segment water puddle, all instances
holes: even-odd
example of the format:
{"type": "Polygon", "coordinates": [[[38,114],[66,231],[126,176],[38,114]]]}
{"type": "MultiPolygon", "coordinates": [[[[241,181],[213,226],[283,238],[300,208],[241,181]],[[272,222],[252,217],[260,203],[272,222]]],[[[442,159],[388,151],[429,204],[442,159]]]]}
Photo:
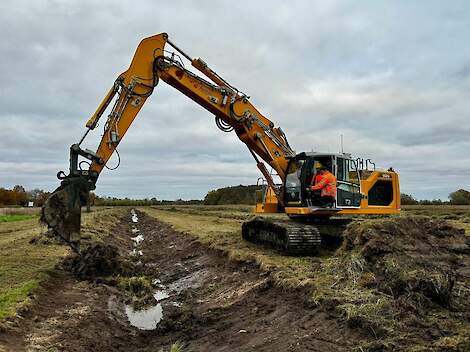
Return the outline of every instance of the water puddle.
{"type": "MultiPolygon", "coordinates": [[[[153,285],[157,288],[153,295],[156,304],[144,309],[137,310],[131,305],[124,304],[124,302],[118,300],[116,296],[109,297],[108,305],[108,309],[125,313],[123,317],[127,318],[127,323],[140,330],[152,330],[156,329],[158,325],[163,318],[163,313],[164,305],[177,307],[181,307],[181,303],[173,300],[168,300],[173,294],[173,292],[163,284],[160,279],[157,278],[152,281],[153,285]],[[123,307],[123,309],[118,309],[118,306],[123,307]]],[[[189,281],[187,277],[184,277],[185,284],[189,281]]],[[[183,286],[183,284],[178,279],[179,285],[183,286]]]]}
{"type": "Polygon", "coordinates": [[[156,301],[160,301],[170,297],[170,296],[166,291],[162,290],[158,290],[154,293],[153,297],[154,297],[156,301]]]}
{"type": "MultiPolygon", "coordinates": [[[[132,305],[127,305],[121,302],[121,307],[124,307],[125,315],[130,325],[141,330],[154,330],[163,318],[163,304],[172,305],[176,307],[180,307],[181,303],[174,301],[169,301],[161,302],[170,298],[173,293],[179,293],[189,287],[198,287],[202,285],[200,281],[201,271],[186,276],[174,282],[168,287],[162,284],[161,280],[157,278],[152,281],[155,288],[153,295],[156,305],[140,310],[135,310],[132,305]]],[[[131,237],[133,244],[133,250],[129,254],[133,256],[142,256],[143,252],[140,248],[145,238],[136,225],[132,225],[132,234],[136,237],[131,237]]],[[[131,209],[131,219],[133,223],[137,223],[139,219],[135,210],[131,209]]]]}
{"type": "MultiPolygon", "coordinates": [[[[160,302],[170,297],[169,293],[162,289],[158,289],[160,290],[156,290],[153,296],[157,304],[148,308],[139,310],[134,309],[132,305],[124,305],[124,309],[127,320],[130,325],[141,330],[155,330],[158,324],[163,318],[163,306],[160,302]]],[[[176,302],[171,302],[172,305],[178,307],[181,305],[176,302]]],[[[160,283],[160,280],[156,279],[153,281],[156,283],[160,283]]],[[[163,285],[159,284],[159,286],[164,287],[163,285]]]]}
{"type": "Polygon", "coordinates": [[[136,255],[143,256],[143,251],[141,250],[137,250],[135,247],[129,254],[132,256],[138,256],[136,255]]]}
{"type": "Polygon", "coordinates": [[[127,305],[125,307],[125,312],[130,325],[142,330],[154,330],[163,317],[163,310],[162,306],[159,302],[157,305],[143,310],[134,310],[133,306],[127,305]]]}
{"type": "MultiPolygon", "coordinates": [[[[134,256],[143,256],[143,253],[141,249],[140,251],[140,245],[144,240],[145,238],[143,234],[139,234],[140,231],[134,224],[131,231],[135,235],[137,235],[135,237],[131,237],[131,239],[134,243],[134,248],[129,254],[129,255],[134,256]]],[[[135,223],[139,222],[138,221],[138,217],[134,209],[131,209],[132,221],[135,223]]]]}
{"type": "Polygon", "coordinates": [[[131,216],[132,214],[131,218],[132,222],[137,223],[138,221],[138,217],[134,209],[131,209],[131,216]]]}
{"type": "Polygon", "coordinates": [[[133,237],[130,239],[136,243],[133,244],[138,245],[144,240],[144,235],[140,234],[135,237],[133,237]]]}

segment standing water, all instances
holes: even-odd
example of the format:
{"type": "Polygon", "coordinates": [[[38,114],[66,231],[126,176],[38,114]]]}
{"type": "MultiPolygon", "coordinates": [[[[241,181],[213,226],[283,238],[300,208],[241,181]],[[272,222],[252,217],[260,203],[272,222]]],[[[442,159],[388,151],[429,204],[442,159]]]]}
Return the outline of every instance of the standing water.
{"type": "MultiPolygon", "coordinates": [[[[160,302],[170,297],[159,279],[154,279],[153,284],[160,288],[154,292],[153,296],[157,304],[146,309],[140,310],[136,310],[130,305],[125,305],[125,311],[129,324],[141,330],[154,330],[163,317],[163,308],[160,302]]],[[[137,227],[138,217],[136,212],[133,208],[131,211],[131,219],[134,224],[132,227],[132,234],[136,236],[131,238],[133,245],[133,251],[129,254],[135,256],[138,255],[142,257],[143,253],[141,249],[141,245],[145,238],[144,236],[137,227]]]]}
{"type": "Polygon", "coordinates": [[[132,306],[128,305],[125,306],[126,315],[130,324],[135,327],[142,330],[152,330],[156,328],[158,323],[160,322],[163,316],[163,311],[162,307],[159,302],[157,305],[150,308],[138,311],[134,310],[132,306]]]}
{"type": "Polygon", "coordinates": [[[131,216],[132,222],[137,223],[138,221],[138,217],[134,209],[131,209],[131,213],[132,217],[131,216]]]}

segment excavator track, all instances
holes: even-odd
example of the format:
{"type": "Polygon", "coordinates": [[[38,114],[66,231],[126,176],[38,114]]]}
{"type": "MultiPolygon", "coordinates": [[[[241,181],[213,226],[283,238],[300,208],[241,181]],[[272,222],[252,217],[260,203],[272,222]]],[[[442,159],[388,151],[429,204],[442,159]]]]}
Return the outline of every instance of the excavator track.
{"type": "Polygon", "coordinates": [[[288,255],[313,255],[317,253],[321,244],[321,237],[319,229],[315,225],[295,222],[291,221],[273,220],[260,217],[256,217],[251,220],[247,221],[242,224],[242,238],[249,242],[267,245],[275,248],[288,255]]]}

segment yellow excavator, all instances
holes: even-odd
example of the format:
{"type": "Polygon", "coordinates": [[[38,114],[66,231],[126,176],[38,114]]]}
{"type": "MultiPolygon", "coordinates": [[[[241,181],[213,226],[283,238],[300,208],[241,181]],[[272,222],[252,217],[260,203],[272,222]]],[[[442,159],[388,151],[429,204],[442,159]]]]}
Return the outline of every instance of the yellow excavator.
{"type": "Polygon", "coordinates": [[[297,153],[291,148],[283,131],[253,105],[247,95],[229,83],[214,71],[201,58],[193,59],[169,40],[165,32],[142,40],[137,48],[129,68],[118,77],[95,112],[86,123],[86,130],[81,140],[70,147],[70,165],[68,174],[61,171],[56,175],[62,182],[45,203],[42,212],[42,219],[54,234],[79,252],[81,215],[81,208],[86,204],[89,192],[95,188],[99,176],[135,118],[161,79],[182,93],[214,115],[217,127],[225,132],[234,131],[238,137],[247,147],[263,176],[264,191],[255,209],[256,213],[286,213],[291,219],[273,221],[261,216],[242,224],[242,235],[245,240],[260,243],[267,243],[289,254],[313,254],[321,244],[321,224],[334,224],[339,215],[370,214],[394,214],[400,212],[400,195],[398,174],[392,169],[376,169],[372,160],[354,159],[347,153],[297,153]],[[337,192],[334,201],[327,206],[317,203],[308,188],[321,163],[337,178],[337,192]],[[89,132],[96,128],[101,117],[111,103],[112,107],[104,125],[104,133],[96,152],[81,147],[89,132]],[[185,68],[183,59],[187,59],[203,76],[196,74],[185,68]],[[263,161],[271,167],[274,173],[269,171],[263,161]],[[281,184],[275,183],[274,178],[282,180],[281,184]]]}

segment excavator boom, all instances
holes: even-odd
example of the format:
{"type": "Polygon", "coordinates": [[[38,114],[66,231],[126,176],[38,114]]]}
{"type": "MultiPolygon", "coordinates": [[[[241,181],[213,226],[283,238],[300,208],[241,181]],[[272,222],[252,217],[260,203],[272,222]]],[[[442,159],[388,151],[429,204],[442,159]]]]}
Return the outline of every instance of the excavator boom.
{"type": "Polygon", "coordinates": [[[225,132],[235,131],[240,140],[244,142],[255,159],[257,165],[281,204],[282,195],[261,159],[270,165],[277,173],[281,179],[285,180],[289,159],[295,156],[281,128],[275,127],[273,122],[265,116],[249,101],[249,97],[230,84],[209,67],[202,59],[193,59],[170,41],[166,32],[143,39],[137,48],[129,68],[118,77],[94,113],[86,123],[87,130],[79,142],[71,146],[69,173],[59,172],[58,177],[62,184],[54,191],[42,209],[42,219],[55,234],[71,245],[75,250],[79,252],[81,207],[86,204],[89,191],[94,190],[99,176],[147,99],[152,94],[160,79],[178,90],[213,114],[218,127],[225,132]],[[104,125],[104,133],[96,152],[81,147],[88,133],[96,128],[102,115],[112,103],[112,108],[104,125]],[[181,56],[189,60],[192,66],[206,77],[198,75],[185,68],[181,56]],[[174,48],[176,52],[169,53],[165,48],[166,44],[174,48]],[[86,169],[80,168],[84,161],[90,166],[86,169]]]}

